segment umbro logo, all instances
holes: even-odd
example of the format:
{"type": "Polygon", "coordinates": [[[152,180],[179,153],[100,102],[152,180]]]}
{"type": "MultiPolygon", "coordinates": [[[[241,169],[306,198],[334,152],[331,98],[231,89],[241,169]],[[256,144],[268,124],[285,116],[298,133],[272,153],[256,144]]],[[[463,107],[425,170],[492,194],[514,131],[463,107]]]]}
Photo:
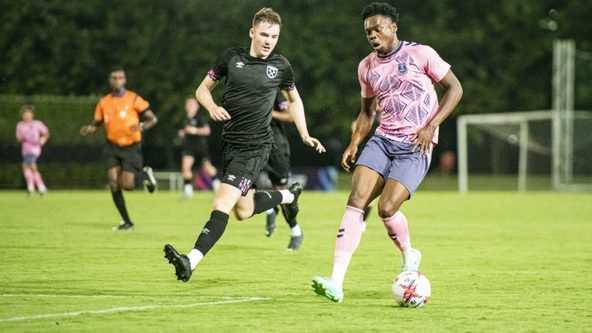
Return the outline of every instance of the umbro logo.
{"type": "Polygon", "coordinates": [[[236,178],[236,176],[231,174],[227,176],[227,179],[230,181],[234,181],[236,178]]]}
{"type": "Polygon", "coordinates": [[[245,64],[242,62],[237,62],[235,65],[236,68],[243,68],[245,64]]]}
{"type": "Polygon", "coordinates": [[[203,228],[202,233],[203,234],[207,235],[208,233],[209,235],[210,230],[207,228],[203,228]]]}

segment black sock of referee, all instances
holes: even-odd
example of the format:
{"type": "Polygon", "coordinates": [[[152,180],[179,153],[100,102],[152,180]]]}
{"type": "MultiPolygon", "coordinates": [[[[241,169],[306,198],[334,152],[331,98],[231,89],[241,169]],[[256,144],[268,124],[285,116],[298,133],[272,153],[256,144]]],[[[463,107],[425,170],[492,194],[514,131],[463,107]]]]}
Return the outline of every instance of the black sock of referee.
{"type": "Polygon", "coordinates": [[[282,202],[282,196],[281,192],[277,191],[257,191],[254,195],[254,210],[253,215],[264,212],[270,209],[275,207],[282,202]]]}
{"type": "Polygon", "coordinates": [[[228,222],[229,215],[221,211],[215,210],[211,213],[210,220],[206,222],[206,223],[195,244],[194,248],[198,250],[205,256],[208,252],[221,237],[224,232],[228,222]]]}
{"type": "Polygon", "coordinates": [[[185,178],[183,179],[184,185],[191,184],[192,179],[190,178],[185,178]]]}
{"type": "Polygon", "coordinates": [[[115,204],[124,222],[128,224],[132,224],[127,211],[123,195],[121,190],[116,190],[118,191],[112,191],[112,197],[115,204]]]}

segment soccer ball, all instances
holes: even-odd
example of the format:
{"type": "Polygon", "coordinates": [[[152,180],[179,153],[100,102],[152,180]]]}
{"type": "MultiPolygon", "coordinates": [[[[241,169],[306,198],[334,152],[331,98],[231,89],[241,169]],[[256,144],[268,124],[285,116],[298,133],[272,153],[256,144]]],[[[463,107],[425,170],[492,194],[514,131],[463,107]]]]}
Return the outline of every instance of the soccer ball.
{"type": "Polygon", "coordinates": [[[392,287],[393,296],[396,302],[402,307],[406,307],[417,308],[421,307],[427,303],[431,295],[431,286],[429,281],[426,276],[419,272],[415,271],[403,271],[395,278],[392,287]]]}

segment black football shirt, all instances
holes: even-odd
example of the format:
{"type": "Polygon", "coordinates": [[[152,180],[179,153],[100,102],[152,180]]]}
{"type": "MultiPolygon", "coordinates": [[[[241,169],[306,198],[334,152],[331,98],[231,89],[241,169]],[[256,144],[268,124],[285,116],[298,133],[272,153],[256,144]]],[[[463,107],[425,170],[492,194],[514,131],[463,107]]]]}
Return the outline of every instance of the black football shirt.
{"type": "Polygon", "coordinates": [[[276,53],[271,53],[266,60],[249,56],[249,49],[241,48],[231,48],[226,50],[216,62],[208,74],[215,81],[225,78],[225,90],[222,104],[231,116],[230,120],[224,122],[222,136],[225,142],[249,145],[254,145],[273,142],[273,135],[270,127],[271,117],[271,112],[274,106],[278,89],[292,90],[295,86],[293,71],[290,63],[286,58],[276,53]]]}
{"type": "MultiPolygon", "coordinates": [[[[276,98],[275,98],[273,110],[281,112],[290,112],[287,110],[288,106],[288,102],[281,91],[278,90],[276,94],[276,98]]],[[[272,119],[271,124],[270,124],[275,136],[279,136],[286,137],[285,126],[284,122],[272,119]]]]}
{"type": "MultiPolygon", "coordinates": [[[[189,134],[186,134],[185,137],[184,142],[187,146],[192,147],[199,147],[207,150],[208,147],[207,138],[206,136],[189,134]]],[[[192,117],[187,117],[185,121],[185,126],[200,128],[210,127],[208,123],[202,116],[201,111],[192,117]]]]}

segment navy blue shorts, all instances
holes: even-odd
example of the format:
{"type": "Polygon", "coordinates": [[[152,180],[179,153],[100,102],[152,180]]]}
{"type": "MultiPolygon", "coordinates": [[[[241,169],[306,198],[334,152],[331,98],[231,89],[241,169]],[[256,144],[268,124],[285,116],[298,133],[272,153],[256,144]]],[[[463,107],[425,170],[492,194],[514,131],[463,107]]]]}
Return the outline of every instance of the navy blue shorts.
{"type": "Polygon", "coordinates": [[[23,163],[28,166],[30,166],[36,163],[36,162],[39,157],[39,155],[29,154],[27,154],[23,156],[23,163]]]}
{"type": "Polygon", "coordinates": [[[385,181],[390,178],[404,185],[407,189],[411,196],[421,183],[428,171],[431,160],[431,152],[426,156],[420,156],[419,149],[412,153],[413,144],[401,142],[378,135],[374,135],[367,143],[356,163],[356,166],[361,165],[365,166],[377,172],[383,177],[385,181]]]}

